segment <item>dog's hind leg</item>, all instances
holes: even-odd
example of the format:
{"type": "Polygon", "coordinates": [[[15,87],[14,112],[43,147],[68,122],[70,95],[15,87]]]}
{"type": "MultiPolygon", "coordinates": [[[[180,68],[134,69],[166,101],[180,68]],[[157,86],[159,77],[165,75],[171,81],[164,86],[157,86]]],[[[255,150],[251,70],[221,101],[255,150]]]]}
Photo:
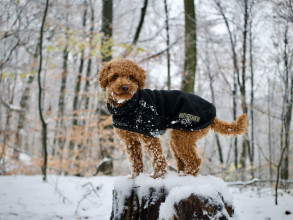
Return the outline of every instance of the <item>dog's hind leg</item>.
{"type": "Polygon", "coordinates": [[[144,167],[143,162],[143,155],[141,142],[140,142],[137,134],[136,133],[120,129],[115,128],[115,132],[123,142],[124,142],[126,151],[128,155],[128,159],[130,163],[131,173],[132,171],[132,177],[138,176],[139,174],[143,172],[144,167]]]}
{"type": "Polygon", "coordinates": [[[176,148],[172,140],[173,139],[170,139],[169,144],[171,151],[172,152],[177,165],[177,172],[180,173],[181,171],[184,172],[185,165],[183,161],[178,155],[176,151],[176,148]]]}
{"type": "Polygon", "coordinates": [[[152,176],[153,178],[157,178],[163,176],[167,171],[167,163],[165,158],[163,155],[162,147],[161,146],[160,139],[158,138],[154,138],[144,135],[140,135],[140,137],[143,143],[144,143],[144,147],[145,147],[152,162],[153,170],[154,168],[154,173],[152,176]]]}
{"type": "MultiPolygon", "coordinates": [[[[202,163],[202,159],[198,156],[196,142],[207,134],[210,128],[209,127],[204,129],[193,131],[182,131],[173,129],[171,132],[171,143],[173,143],[174,148],[177,155],[184,164],[184,174],[190,175],[197,176],[200,170],[200,167],[202,163]]],[[[179,171],[179,166],[178,169],[179,171]]]]}

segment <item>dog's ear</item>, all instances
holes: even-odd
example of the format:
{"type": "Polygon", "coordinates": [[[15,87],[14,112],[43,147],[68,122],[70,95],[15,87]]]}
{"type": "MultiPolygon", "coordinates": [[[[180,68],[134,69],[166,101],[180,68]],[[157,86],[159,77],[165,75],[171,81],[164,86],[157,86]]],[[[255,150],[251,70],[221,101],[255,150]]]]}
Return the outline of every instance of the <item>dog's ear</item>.
{"type": "Polygon", "coordinates": [[[138,73],[139,75],[139,79],[137,80],[138,82],[138,86],[140,89],[144,89],[145,85],[146,75],[146,71],[139,67],[138,73]]]}
{"type": "Polygon", "coordinates": [[[110,68],[110,63],[104,63],[102,68],[99,72],[98,74],[99,78],[97,79],[99,79],[99,83],[100,87],[104,89],[105,88],[107,87],[108,83],[108,75],[110,68]]]}

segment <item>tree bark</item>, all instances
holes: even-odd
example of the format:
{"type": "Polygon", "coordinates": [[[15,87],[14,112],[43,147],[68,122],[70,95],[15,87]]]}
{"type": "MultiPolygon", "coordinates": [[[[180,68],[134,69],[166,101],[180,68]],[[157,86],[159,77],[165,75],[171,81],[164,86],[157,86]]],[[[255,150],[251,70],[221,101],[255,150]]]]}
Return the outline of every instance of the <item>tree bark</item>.
{"type": "Polygon", "coordinates": [[[148,0],[144,0],[144,4],[142,8],[141,9],[141,15],[139,23],[137,28],[136,31],[132,44],[135,45],[137,42],[139,38],[144,21],[145,16],[148,3],[148,0]]]}
{"type": "Polygon", "coordinates": [[[167,0],[164,0],[165,16],[166,16],[165,21],[166,36],[167,56],[167,87],[169,91],[171,88],[171,84],[170,67],[170,48],[169,50],[170,42],[169,25],[169,14],[168,9],[167,0]]]}
{"type": "MultiPolygon", "coordinates": [[[[0,154],[0,162],[2,159],[2,167],[1,167],[4,174],[6,173],[5,162],[5,157],[6,145],[9,140],[10,128],[9,130],[10,124],[10,120],[12,116],[12,110],[11,108],[7,108],[6,113],[7,118],[6,116],[5,128],[3,133],[4,133],[2,150],[0,154]]],[[[10,95],[11,96],[9,102],[9,106],[13,105],[13,103],[15,95],[15,91],[17,75],[15,73],[14,79],[12,84],[13,86],[11,90],[9,92],[8,90],[8,95],[10,95]]],[[[15,153],[15,148],[14,151],[15,153]]]]}
{"type": "Polygon", "coordinates": [[[94,24],[95,14],[93,6],[91,0],[90,1],[90,8],[91,14],[90,25],[89,42],[90,48],[88,58],[88,62],[86,72],[86,80],[84,88],[85,96],[85,109],[88,109],[89,107],[89,97],[88,95],[90,83],[91,72],[92,62],[92,56],[91,54],[93,47],[92,43],[94,35],[94,24]]]}
{"type": "MultiPolygon", "coordinates": [[[[85,51],[84,47],[81,51],[80,62],[78,72],[76,79],[76,80],[73,103],[72,111],[73,115],[72,125],[73,133],[78,129],[78,118],[80,114],[79,111],[78,107],[81,83],[84,64],[84,57],[85,51]]],[[[78,148],[79,152],[75,155],[74,162],[76,170],[74,173],[79,176],[80,176],[79,171],[79,162],[80,157],[79,153],[80,153],[81,146],[82,145],[78,144],[78,148]]],[[[87,11],[87,0],[84,0],[84,10],[82,22],[82,26],[85,30],[86,25],[87,11]]],[[[71,139],[69,146],[70,156],[71,160],[74,154],[75,145],[75,141],[71,139]]],[[[72,169],[71,165],[70,163],[69,169],[72,169]]]]}
{"type": "Polygon", "coordinates": [[[113,1],[111,0],[103,0],[102,3],[102,27],[101,31],[104,35],[102,39],[101,51],[102,61],[104,62],[108,61],[112,59],[112,46],[110,42],[110,41],[112,37],[112,32],[113,8],[113,1]]]}
{"type": "Polygon", "coordinates": [[[290,128],[292,116],[293,94],[293,74],[289,72],[289,59],[288,55],[289,51],[288,44],[288,24],[286,24],[285,29],[283,42],[284,44],[283,58],[284,62],[284,77],[283,77],[285,85],[284,86],[284,100],[282,116],[282,124],[284,141],[282,146],[281,144],[281,148],[285,148],[284,158],[284,162],[281,167],[281,178],[284,179],[288,179],[289,177],[289,158],[290,136],[290,128]]]}
{"type": "MultiPolygon", "coordinates": [[[[35,74],[31,74],[30,76],[29,74],[28,80],[23,93],[21,97],[20,104],[21,109],[23,110],[19,115],[17,128],[16,135],[16,148],[18,149],[22,149],[22,145],[23,141],[21,136],[21,132],[23,128],[24,130],[24,125],[26,117],[26,113],[28,112],[28,103],[30,95],[31,88],[30,87],[34,80],[35,76],[35,74]]],[[[37,61],[39,50],[39,43],[36,47],[35,52],[33,56],[33,64],[37,63],[37,61]]],[[[24,151],[26,152],[28,151],[27,146],[25,146],[24,151]]],[[[35,67],[33,67],[33,71],[35,71],[35,67]]]]}
{"type": "MultiPolygon", "coordinates": [[[[216,102],[215,95],[214,93],[213,80],[214,77],[211,72],[210,67],[210,63],[208,50],[209,50],[208,46],[208,42],[206,42],[206,62],[207,70],[209,78],[209,81],[211,93],[212,101],[214,104],[215,106],[216,102]]],[[[217,134],[213,135],[215,136],[217,146],[219,155],[219,160],[222,165],[224,164],[223,154],[222,152],[222,148],[220,142],[219,136],[217,134]]]]}
{"type": "MultiPolygon", "coordinates": [[[[104,37],[102,39],[102,45],[101,49],[102,59],[103,62],[106,62],[112,59],[112,50],[111,43],[109,43],[111,40],[112,36],[112,32],[113,12],[113,1],[111,0],[103,0],[102,17],[102,33],[104,33],[104,37]]],[[[103,146],[101,139],[105,138],[109,138],[103,135],[103,137],[99,137],[101,156],[103,158],[107,157],[107,158],[112,158],[112,154],[110,154],[106,151],[109,149],[109,145],[107,143],[107,146],[103,146]]],[[[109,167],[113,168],[113,160],[111,159],[109,167]]],[[[112,174],[113,170],[114,169],[107,171],[108,174],[112,174]]],[[[110,137],[109,140],[112,144],[114,140],[110,137]]],[[[100,107],[99,110],[99,115],[101,112],[100,107]]],[[[110,127],[106,128],[104,129],[110,129],[108,128],[110,127]]]]}
{"type": "Polygon", "coordinates": [[[254,176],[254,153],[255,149],[254,136],[254,74],[253,55],[253,48],[252,29],[252,19],[250,19],[249,38],[249,46],[250,62],[251,80],[251,84],[250,103],[250,107],[251,125],[251,138],[250,153],[249,157],[250,161],[251,177],[253,180],[254,176]]]}
{"type": "Polygon", "coordinates": [[[185,200],[181,200],[179,203],[174,205],[176,212],[175,210],[176,215],[172,218],[175,220],[180,220],[187,219],[185,220],[194,219],[200,219],[206,220],[219,219],[223,220],[226,219],[228,220],[227,216],[223,213],[223,210],[227,210],[226,211],[230,217],[232,217],[234,213],[234,209],[231,205],[227,205],[223,198],[223,196],[219,193],[218,197],[221,202],[211,203],[210,204],[210,200],[212,200],[215,198],[206,198],[196,195],[192,194],[185,200]]]}
{"type": "MultiPolygon", "coordinates": [[[[233,65],[233,89],[232,93],[233,107],[233,119],[236,120],[237,116],[237,102],[236,98],[237,94],[237,76],[239,76],[238,57],[237,59],[236,48],[236,44],[233,38],[233,36],[229,23],[228,19],[221,4],[220,0],[214,0],[218,10],[223,18],[225,25],[227,29],[231,46],[232,55],[233,65]]],[[[237,171],[238,168],[238,139],[236,136],[234,139],[234,164],[237,171]]]]}
{"type": "Polygon", "coordinates": [[[270,176],[270,180],[272,180],[273,173],[272,164],[272,136],[271,138],[272,132],[272,127],[271,110],[271,99],[273,99],[273,94],[271,88],[271,83],[269,79],[268,80],[268,112],[268,134],[269,152],[269,164],[270,176]]]}
{"type": "MultiPolygon", "coordinates": [[[[246,101],[246,61],[247,43],[248,23],[249,16],[248,11],[248,0],[244,0],[244,19],[243,34],[242,55],[242,66],[241,81],[240,79],[240,75],[238,75],[238,82],[240,90],[241,98],[241,105],[243,113],[247,113],[248,109],[246,101]]],[[[240,163],[242,171],[242,179],[244,179],[244,173],[246,166],[246,161],[247,157],[249,154],[250,147],[249,146],[249,140],[246,134],[243,137],[242,147],[242,151],[240,161],[240,163]]]]}
{"type": "MultiPolygon", "coordinates": [[[[134,220],[138,219],[143,220],[155,220],[159,219],[160,205],[165,202],[166,198],[168,195],[167,191],[163,188],[157,189],[153,188],[149,188],[149,192],[148,196],[143,198],[140,200],[137,192],[137,188],[134,187],[132,190],[130,195],[125,198],[123,203],[121,203],[118,192],[114,190],[113,193],[112,211],[110,219],[113,220],[134,220]],[[120,208],[121,209],[121,204],[123,204],[122,212],[119,216],[118,212],[120,208]]],[[[192,193],[187,199],[183,199],[179,202],[174,204],[174,209],[175,213],[172,219],[180,220],[201,219],[208,220],[215,219],[219,219],[224,220],[229,218],[223,213],[227,212],[230,217],[232,217],[234,213],[234,209],[232,205],[228,205],[225,201],[223,197],[219,192],[217,198],[208,197],[204,197],[200,195],[196,195],[192,193]]]]}
{"type": "Polygon", "coordinates": [[[46,0],[46,4],[45,8],[42,22],[40,30],[39,47],[39,60],[38,79],[38,86],[39,90],[38,99],[38,106],[40,118],[42,126],[42,138],[43,158],[43,164],[41,168],[43,176],[43,180],[46,181],[47,175],[47,123],[46,123],[43,115],[42,104],[42,93],[43,91],[41,83],[42,60],[42,50],[43,40],[44,26],[47,14],[49,2],[49,0],[46,0]]]}
{"type": "Polygon", "coordinates": [[[184,69],[182,77],[182,83],[181,88],[182,90],[190,93],[194,93],[195,76],[196,72],[197,58],[197,47],[196,22],[196,18],[194,1],[192,0],[184,0],[185,22],[185,52],[184,69]]]}

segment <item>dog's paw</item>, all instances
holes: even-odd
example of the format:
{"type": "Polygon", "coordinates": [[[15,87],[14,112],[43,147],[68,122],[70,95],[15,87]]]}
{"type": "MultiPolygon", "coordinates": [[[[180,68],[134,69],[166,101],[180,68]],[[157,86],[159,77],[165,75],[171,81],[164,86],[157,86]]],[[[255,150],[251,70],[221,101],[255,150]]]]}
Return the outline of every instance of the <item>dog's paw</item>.
{"type": "Polygon", "coordinates": [[[183,173],[185,172],[181,170],[178,172],[178,176],[187,176],[187,174],[183,173]]]}
{"type": "Polygon", "coordinates": [[[151,175],[150,176],[150,177],[155,179],[158,178],[164,178],[164,175],[168,172],[164,171],[159,171],[161,172],[156,172],[151,175]]]}
{"type": "Polygon", "coordinates": [[[128,179],[134,179],[138,176],[140,175],[138,174],[132,174],[128,176],[128,179]]]}

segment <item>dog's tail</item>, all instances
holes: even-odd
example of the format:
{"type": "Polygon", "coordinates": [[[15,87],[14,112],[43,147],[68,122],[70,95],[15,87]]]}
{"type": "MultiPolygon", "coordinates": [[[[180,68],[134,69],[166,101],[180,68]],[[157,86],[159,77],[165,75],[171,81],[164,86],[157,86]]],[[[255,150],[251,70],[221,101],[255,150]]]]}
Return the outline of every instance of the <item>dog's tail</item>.
{"type": "Polygon", "coordinates": [[[216,117],[214,121],[212,122],[211,127],[214,131],[216,133],[218,133],[224,135],[233,135],[233,136],[245,134],[248,126],[247,123],[248,123],[246,114],[241,114],[237,119],[237,120],[230,123],[226,122],[221,120],[216,117]]]}

